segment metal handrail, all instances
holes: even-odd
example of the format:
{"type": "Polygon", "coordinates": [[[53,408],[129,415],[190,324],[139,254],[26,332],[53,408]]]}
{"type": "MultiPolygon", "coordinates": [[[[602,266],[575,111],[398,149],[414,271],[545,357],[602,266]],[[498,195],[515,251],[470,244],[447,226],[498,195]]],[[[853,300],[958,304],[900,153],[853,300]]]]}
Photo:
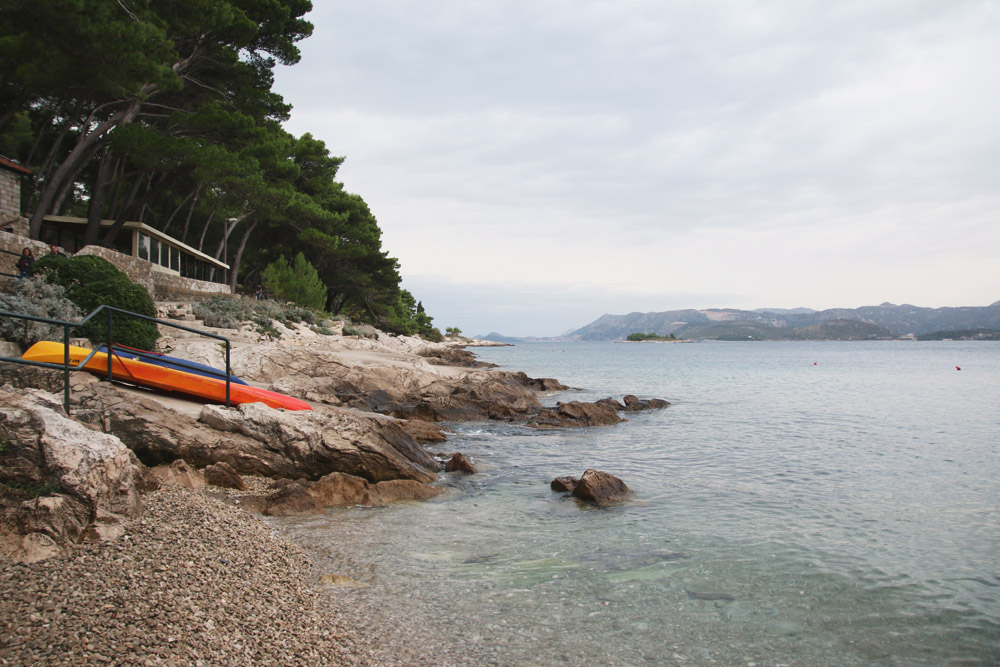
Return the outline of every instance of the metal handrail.
{"type": "Polygon", "coordinates": [[[226,337],[106,305],[101,305],[79,322],[71,322],[16,313],[0,311],[0,317],[9,317],[63,326],[64,360],[63,364],[25,360],[19,357],[0,357],[0,361],[4,361],[27,365],[64,370],[64,408],[68,416],[70,411],[69,406],[70,391],[69,386],[69,370],[81,370],[97,351],[93,351],[77,365],[71,365],[69,361],[69,332],[87,323],[104,310],[107,314],[107,334],[105,342],[107,349],[107,370],[108,380],[113,382],[112,371],[112,356],[114,355],[113,322],[112,314],[116,313],[166,326],[219,340],[225,342],[225,360],[226,406],[230,408],[231,368],[231,341],[226,337]]]}

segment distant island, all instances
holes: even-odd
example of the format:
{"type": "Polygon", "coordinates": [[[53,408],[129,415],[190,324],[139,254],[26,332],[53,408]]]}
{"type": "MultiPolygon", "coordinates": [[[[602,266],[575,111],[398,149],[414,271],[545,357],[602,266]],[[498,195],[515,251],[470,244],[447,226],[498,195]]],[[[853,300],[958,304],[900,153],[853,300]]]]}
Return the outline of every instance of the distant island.
{"type": "Polygon", "coordinates": [[[742,310],[724,308],[699,310],[691,309],[618,315],[606,314],[589,324],[562,336],[545,339],[516,339],[493,333],[480,338],[511,343],[534,341],[618,341],[655,340],[651,335],[663,340],[677,339],[733,341],[804,340],[1000,340],[1000,300],[988,306],[929,308],[888,303],[851,309],[829,309],[820,311],[807,308],[742,310]]]}
{"type": "Polygon", "coordinates": [[[625,338],[626,342],[691,342],[684,339],[678,338],[673,333],[666,335],[666,336],[654,333],[631,333],[625,338]]]}

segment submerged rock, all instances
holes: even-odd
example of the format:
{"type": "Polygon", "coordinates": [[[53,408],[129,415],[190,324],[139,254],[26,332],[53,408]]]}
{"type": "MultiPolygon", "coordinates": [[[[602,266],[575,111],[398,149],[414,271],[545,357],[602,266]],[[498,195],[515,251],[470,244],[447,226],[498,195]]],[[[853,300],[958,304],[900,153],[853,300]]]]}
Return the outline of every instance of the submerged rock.
{"type": "Polygon", "coordinates": [[[476,467],[468,457],[461,453],[454,453],[446,464],[445,469],[446,472],[457,472],[467,474],[474,474],[478,472],[476,467]]]}
{"type": "Polygon", "coordinates": [[[245,496],[239,499],[242,507],[267,515],[276,516],[308,515],[321,513],[330,507],[359,505],[374,506],[409,500],[422,500],[437,496],[441,492],[432,486],[411,480],[391,480],[372,484],[359,477],[338,473],[332,473],[316,481],[299,480],[282,484],[269,494],[260,496],[245,496]]]}

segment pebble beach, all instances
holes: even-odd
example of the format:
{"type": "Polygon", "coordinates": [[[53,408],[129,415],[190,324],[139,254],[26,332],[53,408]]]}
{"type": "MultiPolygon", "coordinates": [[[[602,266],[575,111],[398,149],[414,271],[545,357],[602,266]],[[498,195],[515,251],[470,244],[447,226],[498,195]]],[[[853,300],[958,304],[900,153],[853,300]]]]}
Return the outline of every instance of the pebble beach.
{"type": "MultiPolygon", "coordinates": [[[[357,608],[348,597],[320,585],[322,574],[313,568],[306,553],[261,519],[225,501],[219,490],[188,490],[171,484],[143,496],[143,516],[126,524],[126,533],[117,540],[81,545],[61,556],[26,565],[0,561],[0,664],[24,666],[163,665],[174,667],[233,666],[462,664],[460,656],[450,656],[436,641],[433,656],[427,654],[427,636],[421,629],[378,616],[377,610],[357,608]]],[[[262,487],[264,480],[247,480],[262,487]]]]}

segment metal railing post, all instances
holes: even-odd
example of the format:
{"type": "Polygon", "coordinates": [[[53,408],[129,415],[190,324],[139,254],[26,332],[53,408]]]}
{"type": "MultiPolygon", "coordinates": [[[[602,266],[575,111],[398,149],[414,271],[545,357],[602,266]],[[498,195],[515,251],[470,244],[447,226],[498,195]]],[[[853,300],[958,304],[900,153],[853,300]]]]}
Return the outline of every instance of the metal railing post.
{"type": "Polygon", "coordinates": [[[231,379],[230,356],[230,341],[226,338],[225,343],[226,369],[226,408],[231,407],[230,396],[231,379]]]}
{"type": "Polygon", "coordinates": [[[70,328],[68,324],[63,324],[64,342],[64,408],[68,417],[70,414],[70,371],[69,360],[70,356],[69,347],[69,330],[70,328]]]}
{"type": "Polygon", "coordinates": [[[107,377],[109,382],[113,380],[112,369],[112,319],[113,311],[110,307],[107,311],[107,330],[106,335],[107,357],[107,377]]]}

